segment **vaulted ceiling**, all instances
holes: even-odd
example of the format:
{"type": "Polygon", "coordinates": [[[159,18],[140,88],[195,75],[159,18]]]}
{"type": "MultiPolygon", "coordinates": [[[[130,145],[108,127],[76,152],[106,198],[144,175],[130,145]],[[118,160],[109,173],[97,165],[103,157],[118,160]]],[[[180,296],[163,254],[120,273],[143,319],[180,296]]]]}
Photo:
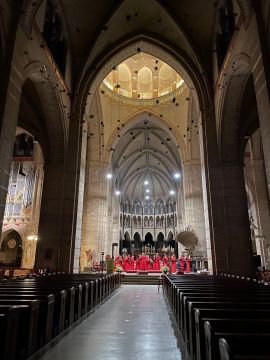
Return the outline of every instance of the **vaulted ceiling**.
{"type": "Polygon", "coordinates": [[[87,0],[74,1],[66,0],[59,0],[64,15],[72,49],[75,73],[81,70],[83,65],[88,60],[90,65],[92,60],[96,59],[113,46],[134,35],[149,35],[165,44],[170,44],[196,64],[199,69],[202,63],[206,72],[210,73],[212,57],[212,42],[217,0],[198,0],[194,1],[184,0],[108,0],[91,1],[87,0]]]}
{"type": "Polygon", "coordinates": [[[156,120],[141,119],[123,133],[120,140],[116,145],[112,160],[114,172],[116,176],[116,188],[126,197],[131,201],[137,199],[142,201],[149,198],[154,204],[159,199],[167,200],[170,196],[172,191],[176,193],[179,183],[179,179],[175,179],[174,175],[181,172],[181,164],[179,155],[179,151],[171,134],[162,123],[156,120]]]}

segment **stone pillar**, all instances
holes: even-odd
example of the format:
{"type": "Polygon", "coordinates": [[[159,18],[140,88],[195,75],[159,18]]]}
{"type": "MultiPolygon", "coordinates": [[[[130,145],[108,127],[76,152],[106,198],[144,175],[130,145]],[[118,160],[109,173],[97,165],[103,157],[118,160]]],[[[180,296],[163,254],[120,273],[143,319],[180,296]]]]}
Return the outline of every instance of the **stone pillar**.
{"type": "Polygon", "coordinates": [[[250,228],[248,213],[247,200],[243,168],[241,164],[224,163],[223,161],[222,168],[223,194],[227,237],[227,243],[226,241],[214,245],[218,248],[220,258],[218,258],[220,272],[223,271],[238,274],[248,274],[252,273],[252,246],[250,228]]]}
{"type": "Polygon", "coordinates": [[[89,265],[86,260],[86,251],[91,249],[93,257],[91,262],[99,262],[100,258],[100,254],[103,250],[105,254],[110,253],[110,250],[107,237],[108,221],[108,211],[107,188],[107,183],[106,174],[108,169],[108,165],[98,160],[88,161],[88,174],[85,194],[83,224],[83,234],[81,250],[81,269],[89,265]]]}
{"type": "Polygon", "coordinates": [[[259,42],[257,42],[252,54],[251,61],[252,75],[253,75],[257,104],[258,113],[260,125],[262,142],[264,156],[266,177],[267,183],[268,193],[270,196],[270,120],[270,107],[269,94],[263,61],[262,52],[261,47],[259,42]]]}
{"type": "Polygon", "coordinates": [[[108,198],[110,198],[110,204],[108,212],[108,254],[112,255],[111,254],[112,248],[112,243],[117,243],[118,245],[118,250],[116,247],[114,250],[114,256],[116,256],[119,250],[120,226],[120,204],[119,200],[120,200],[119,196],[115,196],[114,193],[110,187],[108,187],[108,198]]]}
{"type": "Polygon", "coordinates": [[[60,271],[64,270],[60,262],[60,260],[63,256],[60,240],[61,222],[62,220],[61,215],[63,195],[64,175],[64,169],[62,168],[46,167],[44,171],[44,182],[41,206],[40,222],[37,247],[36,264],[36,268],[49,268],[50,271],[60,271]]]}
{"type": "Polygon", "coordinates": [[[197,256],[207,257],[206,245],[205,226],[204,214],[203,199],[202,189],[201,172],[201,165],[199,160],[190,160],[184,163],[184,188],[185,210],[185,226],[191,226],[198,238],[198,244],[195,249],[193,254],[197,256]]]}
{"type": "Polygon", "coordinates": [[[252,208],[252,214],[255,212],[254,220],[256,220],[255,225],[259,230],[254,229],[255,235],[258,236],[262,235],[263,237],[256,238],[256,247],[258,255],[261,255],[262,264],[266,269],[270,269],[270,260],[267,248],[270,244],[270,223],[269,200],[266,181],[264,165],[264,161],[262,157],[261,148],[260,132],[259,130],[253,134],[247,145],[247,150],[250,156],[245,159],[245,163],[246,181],[249,192],[250,191],[254,205],[252,208]]]}
{"type": "Polygon", "coordinates": [[[253,164],[253,171],[255,187],[256,195],[257,199],[256,204],[257,202],[257,208],[259,223],[258,225],[261,233],[264,237],[263,239],[260,239],[261,251],[263,265],[266,269],[270,269],[270,259],[269,255],[267,251],[267,245],[270,246],[270,224],[269,203],[269,199],[267,191],[266,181],[265,177],[264,164],[262,160],[256,160],[253,164]]]}
{"type": "Polygon", "coordinates": [[[206,227],[205,228],[210,237],[206,241],[210,243],[212,257],[213,273],[226,272],[233,272],[243,274],[250,274],[252,271],[252,255],[246,193],[243,170],[241,165],[228,163],[224,163],[220,165],[219,153],[217,143],[216,126],[212,111],[206,107],[202,113],[202,130],[203,144],[202,152],[203,158],[202,166],[203,176],[204,202],[206,227]]]}

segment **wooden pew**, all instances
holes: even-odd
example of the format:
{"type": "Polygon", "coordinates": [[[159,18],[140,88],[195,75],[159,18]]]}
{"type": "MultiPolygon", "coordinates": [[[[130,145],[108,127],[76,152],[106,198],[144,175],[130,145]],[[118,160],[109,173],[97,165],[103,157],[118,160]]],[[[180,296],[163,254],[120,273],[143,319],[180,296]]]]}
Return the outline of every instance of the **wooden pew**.
{"type": "Polygon", "coordinates": [[[215,303],[193,303],[189,303],[190,313],[189,322],[190,320],[189,333],[187,336],[189,343],[189,351],[191,358],[201,359],[201,353],[206,351],[201,349],[205,347],[204,335],[203,322],[208,318],[213,318],[224,319],[232,317],[241,317],[245,318],[249,317],[250,319],[259,318],[270,318],[270,304],[256,304],[256,308],[254,303],[240,303],[236,304],[228,303],[217,302],[215,303]]]}
{"type": "MultiPolygon", "coordinates": [[[[236,332],[232,327],[229,331],[224,331],[215,324],[215,329],[209,321],[205,321],[204,326],[205,331],[206,353],[206,360],[214,360],[219,359],[220,354],[219,349],[219,339],[224,338],[231,344],[236,344],[238,341],[241,345],[239,347],[239,351],[245,353],[245,345],[249,343],[253,343],[253,348],[264,348],[266,351],[268,346],[269,349],[270,334],[269,329],[269,323],[265,329],[264,327],[263,331],[259,331],[259,326],[253,331],[248,329],[248,324],[251,326],[256,326],[251,322],[249,323],[247,322],[245,327],[241,332],[239,327],[236,332]]],[[[270,352],[268,349],[268,355],[270,352]]]]}
{"type": "MultiPolygon", "coordinates": [[[[233,319],[227,323],[225,317],[234,315],[237,309],[241,313],[240,318],[247,317],[246,321],[254,322],[258,321],[251,316],[249,310],[258,307],[267,314],[269,319],[270,301],[270,293],[269,288],[259,285],[254,281],[241,280],[236,277],[228,277],[224,280],[219,276],[208,276],[203,279],[192,276],[176,277],[168,276],[164,282],[165,293],[172,308],[172,310],[176,318],[192,359],[199,359],[196,349],[195,334],[201,341],[203,336],[202,331],[194,334],[195,321],[194,312],[196,309],[195,303],[199,304],[201,313],[204,320],[209,318],[222,326],[228,331],[233,324],[233,319]]],[[[219,351],[217,343],[216,343],[214,360],[219,359],[219,351]]],[[[198,320],[198,328],[201,328],[201,320],[198,320]]],[[[241,327],[238,324],[240,332],[241,327]]]]}
{"type": "Polygon", "coordinates": [[[219,341],[220,360],[269,360],[270,358],[269,345],[264,341],[256,347],[254,347],[254,341],[247,342],[247,337],[238,337],[236,342],[231,340],[233,339],[228,340],[224,338],[220,338],[219,341]]]}
{"type": "Polygon", "coordinates": [[[0,313],[0,339],[1,359],[6,360],[16,360],[17,354],[17,350],[18,328],[19,324],[20,308],[15,306],[16,307],[7,307],[1,308],[0,313]]]}

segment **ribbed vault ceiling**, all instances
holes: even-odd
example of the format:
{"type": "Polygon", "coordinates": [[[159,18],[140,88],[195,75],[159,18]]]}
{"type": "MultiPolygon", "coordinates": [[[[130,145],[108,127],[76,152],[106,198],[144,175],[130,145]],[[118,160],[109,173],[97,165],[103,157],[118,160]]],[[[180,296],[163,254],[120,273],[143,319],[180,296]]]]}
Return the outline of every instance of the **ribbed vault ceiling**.
{"type": "Polygon", "coordinates": [[[171,133],[157,120],[142,119],[129,128],[121,137],[121,141],[116,144],[112,160],[114,171],[116,175],[116,187],[121,193],[123,197],[127,197],[131,201],[137,199],[144,201],[148,195],[150,201],[155,202],[159,199],[167,200],[170,195],[170,191],[176,192],[179,181],[174,178],[174,173],[181,173],[181,165],[178,146],[175,143],[171,133]],[[145,184],[146,180],[149,184],[145,184]]]}

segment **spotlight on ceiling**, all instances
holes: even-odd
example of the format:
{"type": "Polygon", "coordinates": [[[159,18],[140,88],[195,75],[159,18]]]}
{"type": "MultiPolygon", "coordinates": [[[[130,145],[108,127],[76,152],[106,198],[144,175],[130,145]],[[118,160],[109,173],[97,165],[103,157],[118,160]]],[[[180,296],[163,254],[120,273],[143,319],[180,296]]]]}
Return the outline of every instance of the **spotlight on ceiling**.
{"type": "Polygon", "coordinates": [[[148,185],[149,183],[149,181],[145,180],[144,183],[144,185],[148,185]]]}
{"type": "Polygon", "coordinates": [[[174,195],[176,193],[172,190],[170,190],[170,195],[174,195]]]}
{"type": "Polygon", "coordinates": [[[107,179],[111,179],[112,178],[112,174],[110,173],[109,173],[106,175],[107,179]]]}
{"type": "Polygon", "coordinates": [[[146,193],[150,193],[150,190],[148,189],[146,189],[146,193]]]}
{"type": "Polygon", "coordinates": [[[121,193],[119,190],[116,190],[115,193],[115,195],[119,196],[121,193]]]}
{"type": "Polygon", "coordinates": [[[150,198],[148,195],[144,198],[147,200],[150,198]]]}
{"type": "Polygon", "coordinates": [[[175,173],[174,176],[175,179],[179,179],[180,177],[180,173],[175,173]]]}

